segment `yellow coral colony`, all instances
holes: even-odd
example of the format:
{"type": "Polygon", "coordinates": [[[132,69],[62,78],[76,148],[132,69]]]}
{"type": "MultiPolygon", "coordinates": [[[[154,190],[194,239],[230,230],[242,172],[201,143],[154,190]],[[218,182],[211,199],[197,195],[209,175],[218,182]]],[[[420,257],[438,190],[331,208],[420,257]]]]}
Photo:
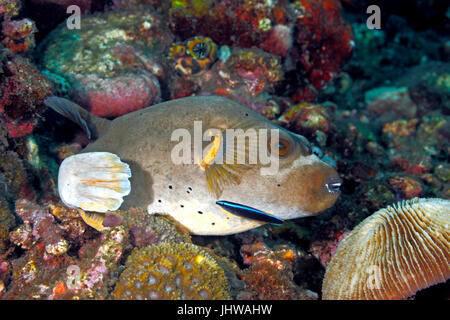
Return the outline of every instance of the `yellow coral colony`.
{"type": "Polygon", "coordinates": [[[175,299],[197,300],[202,299],[230,299],[228,280],[214,258],[204,249],[191,243],[163,243],[156,245],[152,245],[139,250],[135,249],[126,262],[126,268],[122,273],[112,295],[114,299],[142,299],[146,300],[175,299]]]}
{"type": "Polygon", "coordinates": [[[418,291],[429,286],[445,281],[450,278],[450,201],[441,199],[423,199],[415,198],[377,211],[362,222],[340,243],[326,270],[322,289],[323,299],[404,299],[413,295],[418,291]]]}

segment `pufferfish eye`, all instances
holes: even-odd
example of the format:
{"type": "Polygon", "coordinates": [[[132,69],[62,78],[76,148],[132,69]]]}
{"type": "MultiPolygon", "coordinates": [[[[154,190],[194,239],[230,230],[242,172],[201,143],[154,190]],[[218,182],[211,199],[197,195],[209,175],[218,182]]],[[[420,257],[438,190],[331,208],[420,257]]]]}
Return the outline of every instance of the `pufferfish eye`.
{"type": "Polygon", "coordinates": [[[292,133],[287,133],[280,131],[279,139],[276,145],[271,146],[271,140],[269,139],[268,147],[270,151],[277,155],[281,158],[293,157],[295,158],[299,156],[308,156],[312,154],[312,149],[311,145],[307,139],[303,136],[292,133]]]}
{"type": "Polygon", "coordinates": [[[281,156],[286,156],[290,151],[291,147],[290,142],[282,138],[280,138],[278,143],[272,148],[272,146],[270,142],[271,150],[276,152],[277,154],[281,156]]]}
{"type": "Polygon", "coordinates": [[[292,153],[292,152],[295,148],[295,141],[289,136],[283,134],[283,135],[279,137],[278,141],[273,146],[270,138],[268,141],[268,147],[271,153],[273,153],[281,157],[286,157],[292,153]]]}

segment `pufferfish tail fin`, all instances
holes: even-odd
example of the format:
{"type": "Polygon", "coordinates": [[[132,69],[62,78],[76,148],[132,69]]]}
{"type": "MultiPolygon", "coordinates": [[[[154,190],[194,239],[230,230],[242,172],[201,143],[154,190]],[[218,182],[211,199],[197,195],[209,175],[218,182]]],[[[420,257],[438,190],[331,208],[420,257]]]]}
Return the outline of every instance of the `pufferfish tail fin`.
{"type": "Polygon", "coordinates": [[[117,210],[123,202],[123,197],[129,194],[131,190],[131,185],[129,179],[131,176],[131,171],[128,165],[120,160],[118,156],[112,153],[106,152],[90,152],[73,155],[65,159],[60,166],[58,178],[58,190],[61,200],[68,206],[74,208],[80,208],[87,211],[104,212],[117,210]]]}
{"type": "Polygon", "coordinates": [[[109,129],[111,121],[94,115],[77,104],[67,99],[55,96],[51,96],[44,100],[44,104],[48,107],[52,109],[56,112],[78,124],[87,134],[89,140],[96,139],[109,129]]]}

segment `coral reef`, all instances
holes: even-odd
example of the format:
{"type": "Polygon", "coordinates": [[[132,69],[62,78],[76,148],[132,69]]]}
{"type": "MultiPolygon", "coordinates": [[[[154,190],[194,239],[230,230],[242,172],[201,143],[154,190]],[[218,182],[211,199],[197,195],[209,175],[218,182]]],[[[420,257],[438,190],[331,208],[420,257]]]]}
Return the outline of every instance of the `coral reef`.
{"type": "Polygon", "coordinates": [[[5,20],[10,20],[14,17],[18,15],[21,8],[21,1],[19,0],[5,0],[0,3],[0,19],[5,20]]]}
{"type": "Polygon", "coordinates": [[[141,300],[168,299],[229,299],[229,286],[226,277],[211,254],[197,246],[186,243],[163,243],[158,245],[153,245],[133,252],[127,260],[126,268],[122,273],[112,295],[114,299],[137,299],[141,300]]]}
{"type": "Polygon", "coordinates": [[[319,105],[306,102],[302,102],[302,103],[290,106],[277,120],[277,122],[294,132],[302,135],[313,141],[315,140],[319,146],[323,147],[326,143],[327,136],[333,124],[331,118],[332,111],[336,109],[336,106],[332,104],[327,104],[319,105]]]}
{"type": "Polygon", "coordinates": [[[28,251],[26,255],[12,262],[13,268],[11,283],[4,297],[6,299],[106,299],[111,283],[127,242],[127,235],[123,227],[117,227],[107,231],[99,237],[85,243],[78,251],[79,260],[65,253],[55,256],[46,256],[44,246],[37,244],[28,251]]]}
{"type": "MultiPolygon", "coordinates": [[[[341,16],[341,5],[339,1],[333,0],[323,0],[319,1],[309,0],[301,0],[295,3],[296,7],[295,10],[299,12],[295,25],[296,34],[294,36],[295,41],[298,46],[298,51],[299,61],[310,85],[316,89],[320,89],[331,80],[349,58],[354,46],[353,35],[352,29],[341,16]]],[[[295,93],[293,97],[293,101],[301,101],[305,91],[301,90],[295,93]]]]}
{"type": "Polygon", "coordinates": [[[0,118],[4,123],[10,136],[15,138],[25,136],[31,133],[34,128],[37,124],[39,115],[42,111],[42,100],[51,94],[51,85],[47,78],[41,74],[35,66],[31,64],[29,60],[19,56],[14,56],[9,50],[0,48],[0,111],[0,118]]]}
{"type": "Polygon", "coordinates": [[[48,206],[48,211],[57,219],[58,223],[58,228],[62,230],[65,238],[73,242],[78,243],[82,243],[88,239],[92,237],[93,231],[90,227],[85,224],[80,217],[78,210],[65,207],[66,206],[57,205],[50,203],[48,206]]]}
{"type": "Polygon", "coordinates": [[[420,196],[422,192],[422,187],[420,183],[416,180],[412,178],[408,177],[393,177],[388,181],[392,188],[401,195],[401,197],[405,199],[409,199],[420,196]]]}
{"type": "Polygon", "coordinates": [[[17,153],[2,146],[1,145],[0,160],[0,178],[3,196],[5,196],[10,201],[19,197],[25,197],[31,199],[35,199],[36,195],[33,189],[26,183],[29,178],[29,174],[26,163],[20,157],[17,153]]]}
{"type": "Polygon", "coordinates": [[[16,203],[16,212],[21,218],[24,223],[10,234],[10,239],[12,243],[25,249],[29,249],[37,242],[42,245],[47,255],[60,255],[66,253],[69,245],[67,241],[63,236],[63,230],[55,226],[55,219],[51,214],[37,206],[26,200],[18,200],[16,203]]]}
{"type": "Polygon", "coordinates": [[[16,213],[23,219],[24,223],[10,233],[11,242],[27,251],[24,256],[11,260],[11,279],[3,298],[8,299],[86,299],[90,298],[103,299],[107,297],[110,284],[109,281],[114,277],[114,272],[119,265],[120,259],[127,245],[128,237],[127,230],[121,227],[112,228],[97,236],[87,227],[78,215],[77,211],[54,205],[44,207],[33,204],[25,200],[19,200],[16,204],[16,213]],[[72,254],[70,250],[76,250],[78,258],[72,254]]]}
{"type": "MultiPolygon", "coordinates": [[[[190,237],[186,230],[175,222],[163,216],[150,216],[141,208],[132,208],[127,211],[121,210],[113,213],[103,221],[107,225],[101,233],[88,226],[83,220],[78,211],[58,204],[38,205],[22,198],[16,202],[16,213],[24,222],[9,233],[9,241],[3,238],[3,234],[14,227],[14,219],[8,211],[7,207],[2,209],[1,214],[2,231],[0,241],[0,279],[4,286],[1,292],[4,299],[108,299],[115,286],[118,275],[123,268],[121,264],[129,254],[132,248],[138,248],[169,243],[173,247],[190,248],[198,255],[210,259],[210,255],[193,245],[189,247],[190,237]],[[11,244],[20,247],[25,251],[23,255],[4,261],[2,257],[11,255],[11,244]]],[[[216,267],[213,260],[207,260],[197,272],[202,272],[204,265],[216,267]]],[[[214,271],[220,273],[220,268],[214,271]]]]}
{"type": "Polygon", "coordinates": [[[330,240],[319,240],[312,242],[310,248],[312,255],[318,259],[323,267],[326,267],[330,261],[332,257],[336,252],[338,245],[343,238],[347,235],[347,232],[340,232],[342,233],[329,235],[330,240]]]}
{"type": "Polygon", "coordinates": [[[275,250],[271,250],[263,243],[258,242],[248,245],[241,246],[241,253],[244,259],[244,263],[251,265],[243,271],[242,278],[244,282],[254,293],[250,298],[262,300],[299,300],[314,300],[318,298],[317,294],[296,285],[293,280],[294,275],[292,271],[294,263],[297,257],[294,249],[287,247],[282,247],[275,250]]]}
{"type": "Polygon", "coordinates": [[[6,200],[0,198],[0,256],[5,253],[9,245],[8,240],[9,236],[9,232],[15,224],[15,219],[12,213],[6,200]]]}
{"type": "Polygon", "coordinates": [[[35,47],[35,43],[34,34],[37,30],[35,25],[33,21],[29,19],[24,19],[16,21],[4,21],[2,24],[2,32],[4,37],[2,43],[8,48],[17,53],[27,51],[35,47]]]}
{"type": "Polygon", "coordinates": [[[424,114],[432,110],[436,110],[440,109],[444,115],[450,114],[450,81],[449,77],[450,71],[450,66],[448,63],[436,62],[430,62],[412,68],[402,77],[396,81],[396,85],[408,87],[408,91],[411,98],[416,104],[419,107],[417,111],[419,116],[424,114]]]}
{"type": "Polygon", "coordinates": [[[219,60],[207,71],[198,76],[180,77],[175,77],[170,87],[174,89],[170,92],[173,99],[195,94],[204,95],[215,95],[224,96],[239,102],[271,118],[280,113],[278,104],[273,100],[270,94],[274,92],[275,86],[283,80],[283,75],[282,66],[280,60],[277,56],[270,54],[258,49],[248,49],[234,48],[225,61],[219,60]]]}
{"type": "Polygon", "coordinates": [[[296,80],[299,87],[293,95],[293,99],[298,103],[306,97],[313,98],[317,94],[316,90],[321,88],[333,78],[350,56],[354,45],[351,27],[341,18],[341,6],[339,1],[333,0],[310,1],[306,0],[289,3],[282,1],[275,2],[242,0],[238,1],[196,1],[172,1],[169,11],[173,33],[184,39],[201,34],[211,37],[218,45],[232,45],[236,47],[246,48],[257,47],[270,53],[284,57],[289,61],[289,70],[295,70],[302,77],[296,80]],[[209,28],[212,24],[216,28],[209,28]]]}
{"type": "Polygon", "coordinates": [[[190,235],[186,228],[181,225],[168,216],[162,215],[149,215],[146,210],[142,208],[133,207],[128,210],[119,210],[113,213],[121,218],[120,224],[125,226],[129,229],[130,235],[130,241],[132,245],[138,248],[142,248],[154,244],[158,244],[163,242],[178,243],[190,243],[190,235]]]}
{"type": "Polygon", "coordinates": [[[211,37],[217,43],[246,48],[261,45],[268,37],[272,28],[275,25],[288,23],[288,7],[282,2],[274,3],[263,1],[250,1],[246,0],[232,1],[225,0],[217,1],[205,1],[190,0],[186,1],[170,1],[169,15],[172,27],[172,31],[178,36],[184,39],[200,34],[211,37]],[[214,29],[207,26],[215,26],[214,29]]]}

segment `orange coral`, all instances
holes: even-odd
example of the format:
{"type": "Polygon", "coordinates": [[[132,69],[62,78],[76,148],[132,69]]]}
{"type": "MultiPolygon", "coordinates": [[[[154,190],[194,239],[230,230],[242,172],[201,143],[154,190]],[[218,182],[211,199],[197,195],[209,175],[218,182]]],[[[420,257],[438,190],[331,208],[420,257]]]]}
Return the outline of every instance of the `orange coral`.
{"type": "Polygon", "coordinates": [[[53,292],[54,294],[58,294],[63,295],[66,293],[66,288],[63,282],[62,281],[60,282],[54,287],[53,292]]]}

